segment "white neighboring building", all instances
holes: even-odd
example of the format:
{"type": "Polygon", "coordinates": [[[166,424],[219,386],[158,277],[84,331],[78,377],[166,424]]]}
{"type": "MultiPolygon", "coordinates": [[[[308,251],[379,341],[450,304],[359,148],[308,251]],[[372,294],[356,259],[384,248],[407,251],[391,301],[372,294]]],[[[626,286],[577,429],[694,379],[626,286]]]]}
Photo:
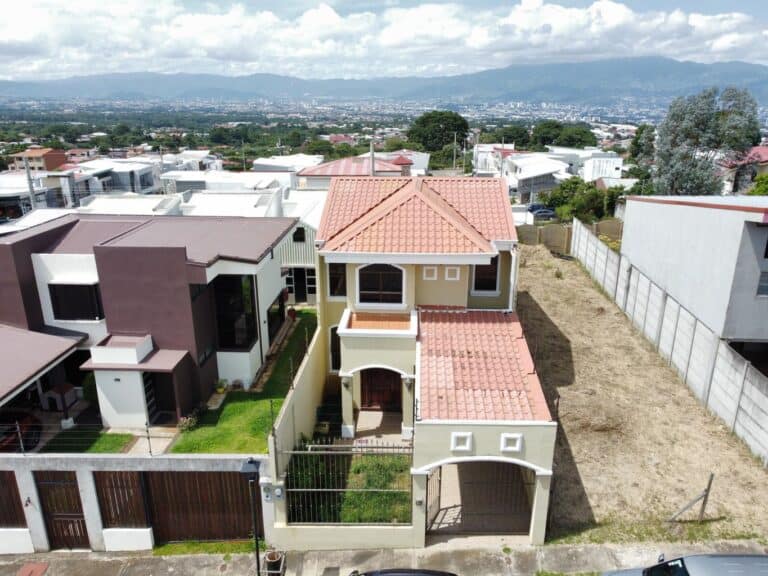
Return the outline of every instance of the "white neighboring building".
{"type": "Polygon", "coordinates": [[[181,195],[147,194],[124,193],[126,194],[93,195],[81,199],[80,204],[74,211],[83,214],[120,215],[181,215],[181,205],[182,199],[181,195]]]}
{"type": "Polygon", "coordinates": [[[491,143],[489,144],[476,144],[473,149],[473,175],[480,177],[500,177],[502,174],[502,165],[505,158],[509,155],[515,153],[515,148],[514,144],[491,143]]]}
{"type": "Polygon", "coordinates": [[[531,153],[529,154],[515,154],[506,156],[502,164],[503,168],[502,175],[507,181],[510,193],[517,201],[524,204],[535,203],[539,194],[553,189],[561,182],[571,177],[568,171],[568,163],[550,158],[546,153],[531,153]]]}
{"type": "Polygon", "coordinates": [[[294,155],[262,157],[258,158],[253,161],[252,170],[258,172],[298,172],[305,168],[316,166],[322,163],[325,158],[321,155],[293,154],[294,155]]]}
{"type": "Polygon", "coordinates": [[[630,196],[626,200],[621,254],[628,258],[629,262],[721,338],[736,341],[768,342],[768,225],[768,197],[750,196],[715,197],[711,196],[682,197],[630,196]]]}
{"type": "Polygon", "coordinates": [[[612,151],[604,151],[597,147],[575,148],[556,146],[549,145],[547,154],[550,158],[566,162],[569,166],[569,172],[588,182],[594,181],[601,177],[620,178],[622,174],[623,160],[619,155],[612,151]]]}
{"type": "MultiPolygon", "coordinates": [[[[375,157],[382,160],[395,163],[394,161],[401,157],[411,160],[410,171],[410,176],[424,176],[428,173],[429,167],[429,162],[431,155],[427,152],[423,152],[407,149],[397,150],[399,151],[387,152],[375,151],[375,157]]],[[[370,156],[370,151],[357,156],[361,158],[370,156]]]]}
{"type": "Polygon", "coordinates": [[[186,171],[170,171],[163,173],[160,177],[164,193],[168,194],[192,191],[214,190],[236,192],[256,192],[280,186],[289,187],[294,180],[295,175],[290,172],[271,172],[267,173],[253,172],[203,171],[198,172],[186,171]]]}
{"type": "Polygon", "coordinates": [[[30,196],[29,183],[24,172],[10,172],[0,173],[0,222],[18,219],[37,207],[45,207],[47,203],[46,194],[48,190],[39,174],[32,178],[32,185],[35,197],[30,196]]]}

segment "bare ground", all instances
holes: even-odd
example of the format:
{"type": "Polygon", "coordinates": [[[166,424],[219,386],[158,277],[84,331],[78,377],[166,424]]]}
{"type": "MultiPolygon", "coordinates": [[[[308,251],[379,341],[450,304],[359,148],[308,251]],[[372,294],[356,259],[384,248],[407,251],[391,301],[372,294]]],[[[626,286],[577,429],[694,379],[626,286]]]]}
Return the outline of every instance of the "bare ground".
{"type": "Polygon", "coordinates": [[[518,308],[546,392],[552,407],[558,394],[560,426],[556,454],[550,537],[580,541],[685,540],[755,537],[763,539],[768,535],[768,473],[742,442],[700,404],[678,376],[576,262],[556,258],[541,246],[522,246],[518,308]],[[690,521],[697,518],[698,507],[681,518],[689,521],[669,525],[663,521],[704,489],[710,472],[716,473],[704,524],[690,521]]]}

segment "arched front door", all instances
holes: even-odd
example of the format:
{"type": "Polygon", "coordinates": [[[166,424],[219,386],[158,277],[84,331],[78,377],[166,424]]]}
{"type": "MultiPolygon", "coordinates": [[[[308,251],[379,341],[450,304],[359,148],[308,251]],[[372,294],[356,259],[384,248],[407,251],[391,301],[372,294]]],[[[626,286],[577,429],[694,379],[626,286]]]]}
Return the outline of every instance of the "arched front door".
{"type": "Polygon", "coordinates": [[[402,412],[402,397],[401,393],[402,379],[399,373],[391,370],[380,368],[369,368],[361,371],[361,410],[368,410],[388,412],[402,412]]]}

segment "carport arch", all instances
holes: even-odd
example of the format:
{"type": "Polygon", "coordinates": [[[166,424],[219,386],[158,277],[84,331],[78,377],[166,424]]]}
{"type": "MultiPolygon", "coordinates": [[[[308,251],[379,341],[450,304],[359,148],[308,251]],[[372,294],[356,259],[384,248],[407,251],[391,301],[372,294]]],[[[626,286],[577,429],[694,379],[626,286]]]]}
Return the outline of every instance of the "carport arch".
{"type": "Polygon", "coordinates": [[[427,483],[430,472],[444,465],[467,463],[493,462],[516,465],[531,470],[535,473],[535,488],[533,500],[531,504],[531,515],[528,534],[530,544],[538,545],[544,543],[546,532],[552,471],[527,461],[514,458],[494,456],[481,456],[452,457],[443,459],[410,470],[414,480],[414,497],[417,504],[420,497],[423,504],[421,511],[424,522],[424,530],[427,531],[427,483]]]}

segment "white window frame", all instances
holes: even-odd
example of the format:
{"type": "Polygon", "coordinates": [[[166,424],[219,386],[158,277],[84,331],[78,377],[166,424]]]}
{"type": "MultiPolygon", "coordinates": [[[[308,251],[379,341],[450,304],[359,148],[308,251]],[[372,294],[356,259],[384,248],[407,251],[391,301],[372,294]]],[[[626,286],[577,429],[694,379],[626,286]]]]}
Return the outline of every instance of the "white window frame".
{"type": "Polygon", "coordinates": [[[347,302],[347,295],[341,296],[337,296],[331,295],[330,290],[330,264],[340,264],[344,265],[345,269],[345,282],[347,290],[346,291],[348,295],[349,285],[347,271],[347,264],[334,262],[325,262],[326,270],[326,296],[328,301],[335,302],[347,302]]]}
{"type": "Polygon", "coordinates": [[[500,452],[505,453],[518,453],[522,452],[523,446],[523,434],[519,433],[502,433],[500,436],[500,452]]]}
{"type": "Polygon", "coordinates": [[[475,289],[475,275],[476,265],[472,266],[471,282],[470,287],[470,294],[474,296],[485,297],[495,297],[501,295],[500,283],[502,265],[501,258],[501,253],[497,254],[498,260],[496,279],[496,288],[492,291],[481,291],[475,289]]]}
{"type": "Polygon", "coordinates": [[[765,287],[768,288],[768,271],[760,271],[758,279],[758,284],[756,292],[757,297],[764,298],[768,298],[768,289],[761,293],[761,287],[765,287]]]}
{"type": "Polygon", "coordinates": [[[446,266],[445,268],[444,277],[446,281],[460,281],[461,277],[461,268],[458,266],[446,266]]]}
{"type": "Polygon", "coordinates": [[[423,280],[428,281],[434,281],[438,279],[438,266],[423,266],[423,280]]]}
{"type": "Polygon", "coordinates": [[[453,452],[471,452],[473,449],[473,432],[451,432],[450,449],[453,452]]]}
{"type": "Polygon", "coordinates": [[[402,271],[402,280],[401,287],[402,303],[361,303],[360,298],[360,279],[359,275],[361,270],[366,267],[377,264],[377,262],[372,262],[357,266],[355,270],[355,300],[356,308],[362,310],[368,309],[373,310],[402,310],[407,308],[407,296],[406,292],[407,286],[407,273],[404,267],[395,264],[387,263],[382,263],[398,269],[402,271]]]}

